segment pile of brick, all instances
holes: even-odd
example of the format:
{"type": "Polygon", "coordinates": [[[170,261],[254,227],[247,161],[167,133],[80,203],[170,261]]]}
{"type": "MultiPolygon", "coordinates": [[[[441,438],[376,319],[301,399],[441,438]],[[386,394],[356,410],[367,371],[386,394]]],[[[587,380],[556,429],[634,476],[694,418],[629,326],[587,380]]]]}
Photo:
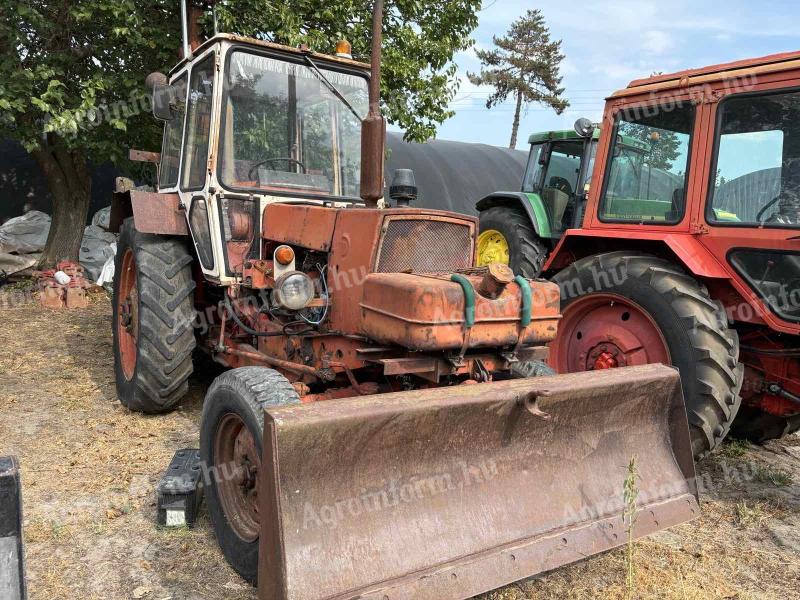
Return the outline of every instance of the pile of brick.
{"type": "Polygon", "coordinates": [[[48,308],[86,308],[88,304],[88,297],[86,291],[92,284],[86,279],[84,268],[79,264],[69,261],[63,261],[58,264],[56,269],[44,271],[37,273],[41,306],[48,308]]]}

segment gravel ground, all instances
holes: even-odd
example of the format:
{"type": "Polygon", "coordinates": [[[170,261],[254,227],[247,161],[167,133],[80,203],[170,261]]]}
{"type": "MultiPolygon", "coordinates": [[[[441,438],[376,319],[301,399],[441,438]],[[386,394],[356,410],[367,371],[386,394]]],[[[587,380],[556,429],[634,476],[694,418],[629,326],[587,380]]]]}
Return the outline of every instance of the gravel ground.
{"type": "MultiPolygon", "coordinates": [[[[229,569],[218,550],[204,510],[198,527],[191,530],[166,530],[155,527],[154,486],[177,447],[196,446],[201,403],[212,374],[192,379],[190,396],[175,413],[150,418],[129,412],[118,404],[114,392],[109,302],[103,292],[97,292],[88,310],[48,311],[31,302],[9,307],[0,299],[0,455],[16,454],[22,463],[28,579],[31,599],[79,598],[214,599],[255,598],[255,592],[229,569]]],[[[609,598],[743,599],[800,598],[800,438],[795,436],[760,447],[730,441],[698,467],[705,488],[702,518],[635,543],[635,587],[631,596],[627,587],[625,552],[618,550],[482,596],[486,599],[609,598]]]]}

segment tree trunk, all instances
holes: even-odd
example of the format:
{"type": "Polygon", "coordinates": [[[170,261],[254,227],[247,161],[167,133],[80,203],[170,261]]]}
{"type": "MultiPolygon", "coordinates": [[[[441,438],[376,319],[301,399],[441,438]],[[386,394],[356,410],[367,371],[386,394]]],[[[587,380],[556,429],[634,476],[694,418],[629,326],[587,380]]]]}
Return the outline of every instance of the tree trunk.
{"type": "Polygon", "coordinates": [[[80,150],[68,150],[56,140],[55,144],[43,147],[31,153],[46,179],[52,198],[52,221],[45,249],[39,263],[39,268],[53,268],[59,261],[66,260],[77,261],[83,236],[91,198],[91,179],[86,158],[80,150]]]}
{"type": "Polygon", "coordinates": [[[522,104],[522,92],[518,90],[517,95],[517,99],[514,120],[513,122],[511,139],[509,147],[512,150],[516,148],[518,131],[520,122],[520,116],[522,104]]]}

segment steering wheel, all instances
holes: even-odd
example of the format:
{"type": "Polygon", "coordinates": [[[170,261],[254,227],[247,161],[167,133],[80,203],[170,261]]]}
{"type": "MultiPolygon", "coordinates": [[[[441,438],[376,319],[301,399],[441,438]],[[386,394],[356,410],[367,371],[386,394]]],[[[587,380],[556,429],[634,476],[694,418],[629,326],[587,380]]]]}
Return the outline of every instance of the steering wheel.
{"type": "Polygon", "coordinates": [[[569,182],[565,178],[557,176],[554,176],[550,178],[548,186],[556,189],[568,195],[572,195],[573,191],[569,182]]]}
{"type": "Polygon", "coordinates": [[[781,196],[780,194],[774,198],[762,207],[758,212],[756,216],[756,221],[759,223],[764,223],[768,219],[761,219],[766,211],[777,203],[780,200],[781,196]]]}
{"type": "Polygon", "coordinates": [[[307,169],[305,165],[300,161],[290,157],[280,157],[276,158],[272,158],[261,161],[253,165],[248,172],[248,179],[253,179],[253,177],[258,168],[259,167],[266,164],[276,162],[285,162],[289,164],[289,165],[294,164],[298,165],[301,169],[303,174],[307,174],[307,169]]]}

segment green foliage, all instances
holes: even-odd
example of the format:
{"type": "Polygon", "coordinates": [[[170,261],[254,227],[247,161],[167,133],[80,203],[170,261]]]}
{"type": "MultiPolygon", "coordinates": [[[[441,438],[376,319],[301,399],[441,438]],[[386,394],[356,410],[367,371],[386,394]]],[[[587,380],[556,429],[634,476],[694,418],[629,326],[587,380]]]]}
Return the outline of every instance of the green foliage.
{"type": "Polygon", "coordinates": [[[637,503],[640,491],[638,483],[640,477],[636,457],[632,457],[627,467],[626,476],[623,486],[623,523],[626,527],[627,538],[625,564],[626,562],[626,598],[633,598],[635,591],[635,559],[634,530],[638,517],[637,503]]]}
{"type": "Polygon", "coordinates": [[[480,74],[468,73],[469,80],[476,85],[490,85],[495,89],[486,102],[487,109],[503,102],[510,96],[517,99],[514,130],[512,134],[512,147],[516,139],[520,108],[534,101],[551,107],[560,115],[569,105],[568,100],[562,97],[564,89],[561,85],[560,65],[565,56],[561,52],[561,40],[553,41],[540,10],[528,10],[525,15],[514,21],[505,37],[494,37],[495,50],[477,50],[476,54],[483,66],[480,74]]]}
{"type": "Polygon", "coordinates": [[[127,153],[128,146],[151,147],[158,142],[159,132],[148,112],[149,106],[143,90],[143,75],[174,62],[178,43],[179,25],[173,4],[164,0],[71,0],[55,3],[44,0],[5,0],[0,25],[0,136],[16,139],[32,152],[46,145],[72,151],[77,149],[89,159],[99,162],[111,159],[119,162],[127,153]]]}
{"type": "MultiPolygon", "coordinates": [[[[143,82],[149,71],[167,71],[177,60],[180,43],[179,4],[174,0],[67,0],[55,4],[46,0],[5,0],[0,21],[0,136],[18,140],[31,152],[41,147],[48,132],[48,144],[78,150],[90,160],[123,162],[128,147],[158,148],[161,129],[151,116],[143,82]]],[[[471,45],[470,34],[476,26],[480,0],[459,0],[431,4],[418,0],[387,1],[384,31],[384,64],[382,84],[388,119],[407,130],[409,139],[423,140],[434,134],[437,125],[453,114],[447,107],[457,89],[452,54],[471,45]]],[[[345,37],[352,42],[355,59],[368,59],[372,3],[361,0],[298,0],[288,3],[265,0],[229,0],[219,6],[220,29],[292,45],[306,43],[319,52],[332,53],[337,39],[345,37]]],[[[210,34],[210,17],[207,13],[203,23],[210,34]]]]}

